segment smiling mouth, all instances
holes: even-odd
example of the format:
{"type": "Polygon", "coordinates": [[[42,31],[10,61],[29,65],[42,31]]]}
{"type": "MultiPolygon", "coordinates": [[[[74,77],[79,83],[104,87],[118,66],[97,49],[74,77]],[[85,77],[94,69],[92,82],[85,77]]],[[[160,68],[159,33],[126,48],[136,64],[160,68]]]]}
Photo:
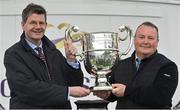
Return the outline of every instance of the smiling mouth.
{"type": "Polygon", "coordinates": [[[145,45],[139,47],[146,48],[150,48],[152,47],[148,45],[144,46],[145,45]]]}
{"type": "Polygon", "coordinates": [[[141,47],[144,48],[151,48],[149,47],[141,47]]]}
{"type": "Polygon", "coordinates": [[[42,34],[39,32],[34,32],[34,34],[42,34]]]}
{"type": "Polygon", "coordinates": [[[31,31],[35,34],[42,34],[42,31],[31,31]]]}
{"type": "Polygon", "coordinates": [[[38,30],[40,31],[32,31],[35,33],[41,33],[43,31],[38,30]]]}

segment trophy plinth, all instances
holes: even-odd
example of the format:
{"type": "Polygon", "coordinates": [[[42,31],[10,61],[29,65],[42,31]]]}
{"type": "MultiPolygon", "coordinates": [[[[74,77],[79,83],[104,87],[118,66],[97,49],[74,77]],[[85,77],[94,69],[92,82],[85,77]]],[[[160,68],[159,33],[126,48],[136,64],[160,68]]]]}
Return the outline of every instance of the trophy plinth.
{"type": "Polygon", "coordinates": [[[88,110],[86,109],[99,110],[108,110],[108,107],[109,101],[103,100],[79,100],[74,103],[77,105],[77,110],[81,110],[79,109],[83,110],[82,109],[88,110]]]}

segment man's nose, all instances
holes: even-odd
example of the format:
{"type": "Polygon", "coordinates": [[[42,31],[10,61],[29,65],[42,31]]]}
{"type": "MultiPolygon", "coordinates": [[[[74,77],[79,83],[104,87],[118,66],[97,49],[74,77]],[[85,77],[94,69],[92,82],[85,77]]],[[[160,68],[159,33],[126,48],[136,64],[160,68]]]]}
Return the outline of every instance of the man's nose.
{"type": "Polygon", "coordinates": [[[145,37],[144,42],[144,43],[148,43],[148,41],[149,41],[147,37],[145,37]]]}
{"type": "Polygon", "coordinates": [[[36,26],[36,28],[41,28],[41,27],[40,23],[37,23],[36,26]]]}

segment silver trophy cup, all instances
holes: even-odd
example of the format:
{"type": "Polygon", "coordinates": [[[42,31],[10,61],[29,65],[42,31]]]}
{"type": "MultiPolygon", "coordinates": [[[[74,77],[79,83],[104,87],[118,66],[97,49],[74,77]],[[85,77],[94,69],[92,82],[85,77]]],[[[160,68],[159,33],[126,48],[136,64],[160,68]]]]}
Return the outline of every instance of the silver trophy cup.
{"type": "Polygon", "coordinates": [[[78,31],[78,27],[74,26],[67,28],[65,38],[66,40],[70,38],[74,41],[76,41],[80,40],[82,45],[82,53],[80,54],[76,54],[81,56],[84,63],[86,69],[88,73],[95,75],[96,80],[95,81],[95,85],[92,89],[92,91],[97,91],[112,90],[112,88],[110,84],[107,79],[109,79],[107,77],[111,72],[112,67],[117,64],[117,63],[122,55],[127,55],[130,50],[132,46],[132,32],[130,28],[126,26],[122,26],[119,28],[120,32],[119,34],[125,32],[125,37],[122,37],[118,36],[118,33],[112,32],[97,32],[87,33],[81,34],[79,38],[77,37],[73,37],[72,32],[76,32],[78,31]],[[122,53],[120,53],[119,43],[120,41],[124,41],[129,38],[130,40],[128,47],[126,51],[122,53]]]}

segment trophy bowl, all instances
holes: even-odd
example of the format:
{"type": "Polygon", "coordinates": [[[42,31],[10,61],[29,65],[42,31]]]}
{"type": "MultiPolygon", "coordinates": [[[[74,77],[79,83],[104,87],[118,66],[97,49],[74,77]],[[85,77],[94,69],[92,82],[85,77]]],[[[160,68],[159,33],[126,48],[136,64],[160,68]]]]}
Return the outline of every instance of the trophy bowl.
{"type": "Polygon", "coordinates": [[[119,58],[118,49],[118,35],[117,33],[109,32],[95,32],[91,33],[87,33],[83,38],[83,42],[82,42],[84,54],[84,63],[85,67],[88,72],[89,73],[93,74],[97,77],[96,78],[95,86],[93,87],[93,91],[104,90],[112,90],[112,88],[108,81],[107,80],[107,74],[111,72],[111,68],[115,65],[119,58]]]}
{"type": "Polygon", "coordinates": [[[82,52],[81,54],[77,54],[77,56],[81,56],[83,61],[84,61],[85,68],[89,74],[91,74],[95,75],[96,80],[95,81],[95,85],[92,89],[92,91],[110,91],[112,90],[112,86],[110,84],[107,79],[108,74],[110,74],[114,65],[116,65],[122,55],[127,55],[129,52],[132,46],[132,32],[130,28],[124,25],[119,28],[120,32],[125,32],[127,36],[123,37],[117,36],[120,34],[113,32],[97,32],[78,34],[82,37],[77,37],[77,33],[75,36],[75,38],[72,34],[72,32],[77,32],[79,28],[75,26],[70,27],[66,30],[65,39],[70,39],[73,41],[81,41],[82,47],[82,52]],[[129,38],[130,40],[128,47],[125,52],[119,53],[120,48],[119,47],[119,43],[120,41],[124,41],[129,38]]]}

